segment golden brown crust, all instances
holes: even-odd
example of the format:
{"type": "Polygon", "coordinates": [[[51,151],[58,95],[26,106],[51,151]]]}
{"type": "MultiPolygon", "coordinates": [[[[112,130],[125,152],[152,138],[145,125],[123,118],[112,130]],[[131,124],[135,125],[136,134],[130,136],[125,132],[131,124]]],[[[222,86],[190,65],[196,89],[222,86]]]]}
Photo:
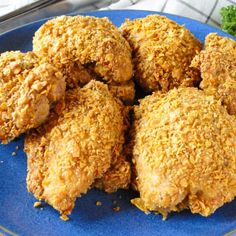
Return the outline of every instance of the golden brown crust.
{"type": "Polygon", "coordinates": [[[131,79],[132,75],[131,50],[128,43],[122,36],[117,28],[106,18],[99,18],[88,16],[61,16],[54,19],[47,21],[35,34],[33,41],[33,50],[41,55],[50,57],[57,66],[63,69],[68,85],[72,87],[81,81],[80,74],[73,70],[74,65],[77,64],[79,68],[84,67],[88,72],[109,83],[113,81],[118,83],[127,81],[131,79]]]}
{"type": "Polygon", "coordinates": [[[123,35],[127,40],[129,42],[133,52],[133,61],[135,73],[135,78],[142,88],[148,91],[154,91],[161,90],[165,92],[175,87],[184,86],[193,86],[200,78],[198,72],[194,69],[189,67],[190,64],[193,58],[201,49],[201,43],[185,28],[163,16],[157,15],[149,15],[148,17],[132,20],[134,21],[127,20],[122,24],[121,29],[123,35]]]}
{"type": "Polygon", "coordinates": [[[34,194],[36,198],[45,200],[63,215],[70,214],[74,206],[75,199],[88,190],[96,178],[101,178],[111,165],[112,160],[117,158],[121,153],[124,140],[124,131],[125,127],[121,111],[120,104],[116,101],[108,90],[107,86],[100,82],[92,81],[81,89],[79,88],[67,91],[65,99],[65,103],[62,102],[57,105],[56,112],[52,113],[48,122],[37,130],[32,132],[26,136],[25,143],[25,148],[28,158],[28,169],[27,184],[28,190],[34,194]]]}
{"type": "Polygon", "coordinates": [[[133,160],[137,173],[138,188],[140,192],[141,201],[134,200],[141,208],[148,210],[157,211],[166,213],[188,207],[194,213],[198,213],[204,216],[208,216],[225,203],[231,201],[236,195],[236,180],[235,176],[236,166],[236,120],[234,116],[229,115],[224,107],[212,96],[208,96],[202,91],[195,88],[181,88],[174,89],[165,94],[156,93],[141,100],[140,105],[135,107],[134,138],[133,160]]]}
{"type": "Polygon", "coordinates": [[[107,172],[100,178],[95,181],[94,186],[107,192],[110,193],[114,192],[121,188],[126,189],[128,188],[131,181],[131,170],[130,161],[126,158],[128,158],[127,147],[127,143],[128,139],[127,135],[129,130],[130,124],[130,120],[129,113],[132,108],[131,106],[122,106],[121,109],[123,115],[126,134],[125,142],[123,146],[122,153],[121,153],[114,158],[112,160],[111,165],[107,172]]]}
{"type": "Polygon", "coordinates": [[[235,40],[225,37],[220,36],[216,33],[211,33],[207,35],[205,39],[205,49],[213,48],[216,49],[227,52],[231,54],[235,54],[236,50],[236,45],[235,40]]]}
{"type": "Polygon", "coordinates": [[[135,97],[135,85],[133,81],[134,80],[130,80],[130,81],[123,83],[110,83],[108,86],[109,89],[113,95],[122,100],[125,104],[130,105],[132,105],[135,97]]]}
{"type": "Polygon", "coordinates": [[[236,42],[231,39],[219,36],[215,33],[211,33],[206,37],[205,44],[205,50],[201,51],[192,61],[191,65],[199,70],[203,79],[200,86],[206,93],[210,95],[214,95],[217,99],[221,99],[223,104],[226,106],[229,113],[230,114],[236,115],[236,51],[236,42]]]}
{"type": "Polygon", "coordinates": [[[119,189],[126,189],[129,187],[131,176],[131,171],[130,164],[126,159],[125,155],[121,155],[113,161],[110,168],[109,169],[102,177],[102,178],[96,180],[94,184],[95,187],[103,190],[106,192],[110,193],[115,192],[119,189]]]}
{"type": "Polygon", "coordinates": [[[52,103],[57,101],[63,97],[65,92],[65,82],[61,73],[56,68],[46,61],[41,61],[33,52],[23,53],[16,51],[9,52],[6,52],[0,55],[0,127],[1,125],[0,134],[0,139],[4,142],[11,140],[30,129],[38,126],[45,121],[49,114],[50,107],[52,103]]]}

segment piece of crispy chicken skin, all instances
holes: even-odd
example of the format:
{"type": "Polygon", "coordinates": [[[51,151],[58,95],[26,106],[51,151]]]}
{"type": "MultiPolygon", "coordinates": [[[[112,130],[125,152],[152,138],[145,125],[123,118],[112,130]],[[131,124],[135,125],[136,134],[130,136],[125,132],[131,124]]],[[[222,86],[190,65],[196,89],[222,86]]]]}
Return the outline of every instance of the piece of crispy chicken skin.
{"type": "Polygon", "coordinates": [[[96,178],[101,178],[109,168],[113,159],[118,157],[121,154],[124,141],[124,135],[125,129],[124,120],[121,109],[121,104],[112,95],[109,91],[107,86],[100,82],[92,81],[83,88],[78,88],[66,91],[65,102],[58,103],[54,113],[52,113],[47,123],[27,135],[25,141],[25,151],[28,157],[28,169],[27,184],[28,190],[34,194],[36,198],[44,200],[58,210],[63,215],[71,214],[76,198],[87,192],[96,178]]]}
{"type": "Polygon", "coordinates": [[[18,51],[4,52],[0,56],[0,135],[0,139],[5,143],[17,137],[28,130],[36,127],[43,123],[47,118],[51,107],[53,103],[63,98],[65,93],[65,81],[60,71],[51,64],[45,59],[43,61],[32,52],[24,53],[18,51]]]}
{"type": "Polygon", "coordinates": [[[202,79],[203,79],[199,86],[209,95],[214,95],[217,99],[221,99],[223,104],[226,106],[229,113],[230,114],[236,115],[236,43],[234,40],[220,36],[215,33],[211,33],[206,37],[205,44],[205,49],[198,54],[192,61],[191,66],[196,68],[200,70],[202,79]]]}
{"type": "Polygon", "coordinates": [[[181,88],[171,90],[166,94],[154,93],[140,101],[140,105],[135,107],[135,114],[133,138],[134,143],[133,152],[133,160],[137,175],[137,186],[140,193],[140,198],[132,200],[134,204],[144,211],[154,211],[162,213],[165,217],[170,211],[178,211],[184,208],[189,208],[192,213],[198,213],[204,216],[208,216],[225,203],[233,200],[236,195],[236,121],[235,117],[228,114],[226,109],[212,96],[208,96],[202,91],[195,88],[181,88]]]}

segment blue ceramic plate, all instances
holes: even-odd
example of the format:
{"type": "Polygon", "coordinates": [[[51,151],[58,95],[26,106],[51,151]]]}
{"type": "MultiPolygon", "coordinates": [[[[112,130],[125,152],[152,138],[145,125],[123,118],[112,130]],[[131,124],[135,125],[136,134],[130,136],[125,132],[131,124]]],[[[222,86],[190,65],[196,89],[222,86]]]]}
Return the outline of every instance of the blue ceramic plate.
{"type": "MultiPolygon", "coordinates": [[[[40,235],[44,236],[83,235],[160,235],[222,235],[232,230],[236,229],[236,200],[228,204],[217,210],[215,214],[207,218],[197,215],[193,215],[187,210],[177,214],[171,214],[167,221],[163,221],[161,216],[152,214],[146,215],[130,204],[130,199],[134,197],[136,193],[129,191],[122,191],[112,194],[107,194],[94,189],[78,200],[69,221],[67,222],[60,221],[58,212],[51,207],[45,204],[42,208],[34,209],[33,205],[36,199],[31,194],[27,192],[25,180],[26,178],[26,156],[23,151],[23,136],[7,145],[0,145],[0,235],[40,235]],[[115,206],[114,199],[121,208],[120,212],[115,212],[111,209],[115,206]],[[101,207],[94,204],[98,200],[102,202],[101,207]],[[19,146],[19,150],[16,150],[16,146],[19,146]],[[11,154],[16,151],[16,155],[11,154]]],[[[11,50],[17,50],[26,51],[31,50],[31,43],[34,33],[46,20],[42,20],[19,28],[0,36],[0,52],[11,50]]],[[[190,19],[165,14],[171,19],[181,24],[183,24],[198,38],[203,41],[206,35],[211,32],[216,32],[224,37],[229,35],[217,29],[190,19]]],[[[155,13],[156,12],[138,11],[103,11],[86,14],[101,17],[109,17],[112,22],[118,26],[127,18],[133,19],[155,13]]]]}

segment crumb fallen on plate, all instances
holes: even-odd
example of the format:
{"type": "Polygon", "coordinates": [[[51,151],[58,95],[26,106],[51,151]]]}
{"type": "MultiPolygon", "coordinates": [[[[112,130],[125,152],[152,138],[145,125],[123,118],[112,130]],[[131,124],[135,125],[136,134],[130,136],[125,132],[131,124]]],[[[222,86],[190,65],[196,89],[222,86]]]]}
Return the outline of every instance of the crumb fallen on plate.
{"type": "Polygon", "coordinates": [[[101,206],[102,204],[102,202],[101,201],[97,201],[95,202],[96,206],[101,206]]]}
{"type": "Polygon", "coordinates": [[[33,206],[36,208],[38,208],[42,206],[42,203],[38,201],[36,202],[35,202],[33,206]]]}
{"type": "Polygon", "coordinates": [[[10,155],[15,156],[18,154],[16,152],[11,152],[13,153],[10,155]]]}
{"type": "Polygon", "coordinates": [[[69,217],[65,215],[61,215],[60,218],[61,220],[65,221],[69,221],[69,217]]]}
{"type": "Polygon", "coordinates": [[[116,206],[112,208],[114,212],[118,212],[122,209],[118,206],[116,206]]]}

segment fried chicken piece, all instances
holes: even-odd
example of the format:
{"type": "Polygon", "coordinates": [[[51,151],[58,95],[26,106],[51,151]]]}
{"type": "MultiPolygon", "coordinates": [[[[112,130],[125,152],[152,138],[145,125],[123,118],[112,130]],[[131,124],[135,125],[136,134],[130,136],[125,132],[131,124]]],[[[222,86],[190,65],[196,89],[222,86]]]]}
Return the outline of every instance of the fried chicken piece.
{"type": "Polygon", "coordinates": [[[2,53],[0,56],[0,127],[1,125],[0,134],[0,139],[5,143],[17,137],[21,134],[32,128],[37,127],[45,121],[49,114],[50,108],[53,103],[64,97],[65,89],[65,82],[61,73],[53,66],[44,60],[43,63],[33,52],[23,53],[16,51],[2,53]]]}
{"type": "Polygon", "coordinates": [[[56,112],[52,113],[47,123],[41,127],[27,135],[25,141],[25,151],[28,157],[28,168],[27,185],[29,192],[33,193],[35,197],[46,201],[65,216],[72,212],[76,198],[87,192],[96,178],[101,178],[111,165],[112,160],[117,158],[121,153],[124,140],[124,131],[125,127],[121,109],[121,105],[110,93],[106,85],[100,82],[92,81],[83,88],[78,88],[67,91],[64,103],[57,103],[56,112]]]}
{"type": "Polygon", "coordinates": [[[162,213],[165,217],[171,211],[178,211],[184,208],[189,208],[192,213],[198,213],[204,216],[208,216],[225,203],[233,200],[236,195],[236,121],[235,117],[228,114],[225,108],[212,96],[208,96],[202,91],[195,88],[181,88],[171,90],[166,94],[154,93],[140,101],[140,105],[135,107],[133,162],[134,162],[137,173],[137,181],[140,198],[132,200],[133,203],[144,211],[156,211],[162,213]]]}
{"type": "Polygon", "coordinates": [[[217,99],[221,99],[223,104],[226,106],[229,113],[230,114],[236,115],[236,42],[232,39],[221,37],[214,33],[210,33],[206,38],[205,45],[205,50],[201,51],[193,60],[191,66],[192,66],[200,70],[203,79],[199,86],[209,95],[214,95],[217,99]]]}
{"type": "Polygon", "coordinates": [[[161,90],[165,92],[175,87],[184,86],[194,86],[200,79],[198,72],[189,66],[193,58],[201,49],[201,43],[185,28],[179,25],[175,22],[163,16],[157,15],[149,15],[148,17],[132,20],[126,20],[121,26],[121,30],[124,36],[130,44],[133,52],[133,61],[135,74],[135,78],[141,87],[142,87],[147,91],[154,91],[161,90]]]}
{"type": "Polygon", "coordinates": [[[35,34],[33,41],[33,50],[39,54],[51,58],[55,65],[62,69],[69,87],[86,84],[92,78],[101,80],[107,83],[114,83],[118,84],[128,82],[131,78],[133,73],[132,69],[131,50],[129,44],[122,36],[118,29],[106,18],[98,18],[90,16],[61,16],[46,22],[35,34]],[[83,75],[79,74],[81,69],[83,71],[83,75]]]}

